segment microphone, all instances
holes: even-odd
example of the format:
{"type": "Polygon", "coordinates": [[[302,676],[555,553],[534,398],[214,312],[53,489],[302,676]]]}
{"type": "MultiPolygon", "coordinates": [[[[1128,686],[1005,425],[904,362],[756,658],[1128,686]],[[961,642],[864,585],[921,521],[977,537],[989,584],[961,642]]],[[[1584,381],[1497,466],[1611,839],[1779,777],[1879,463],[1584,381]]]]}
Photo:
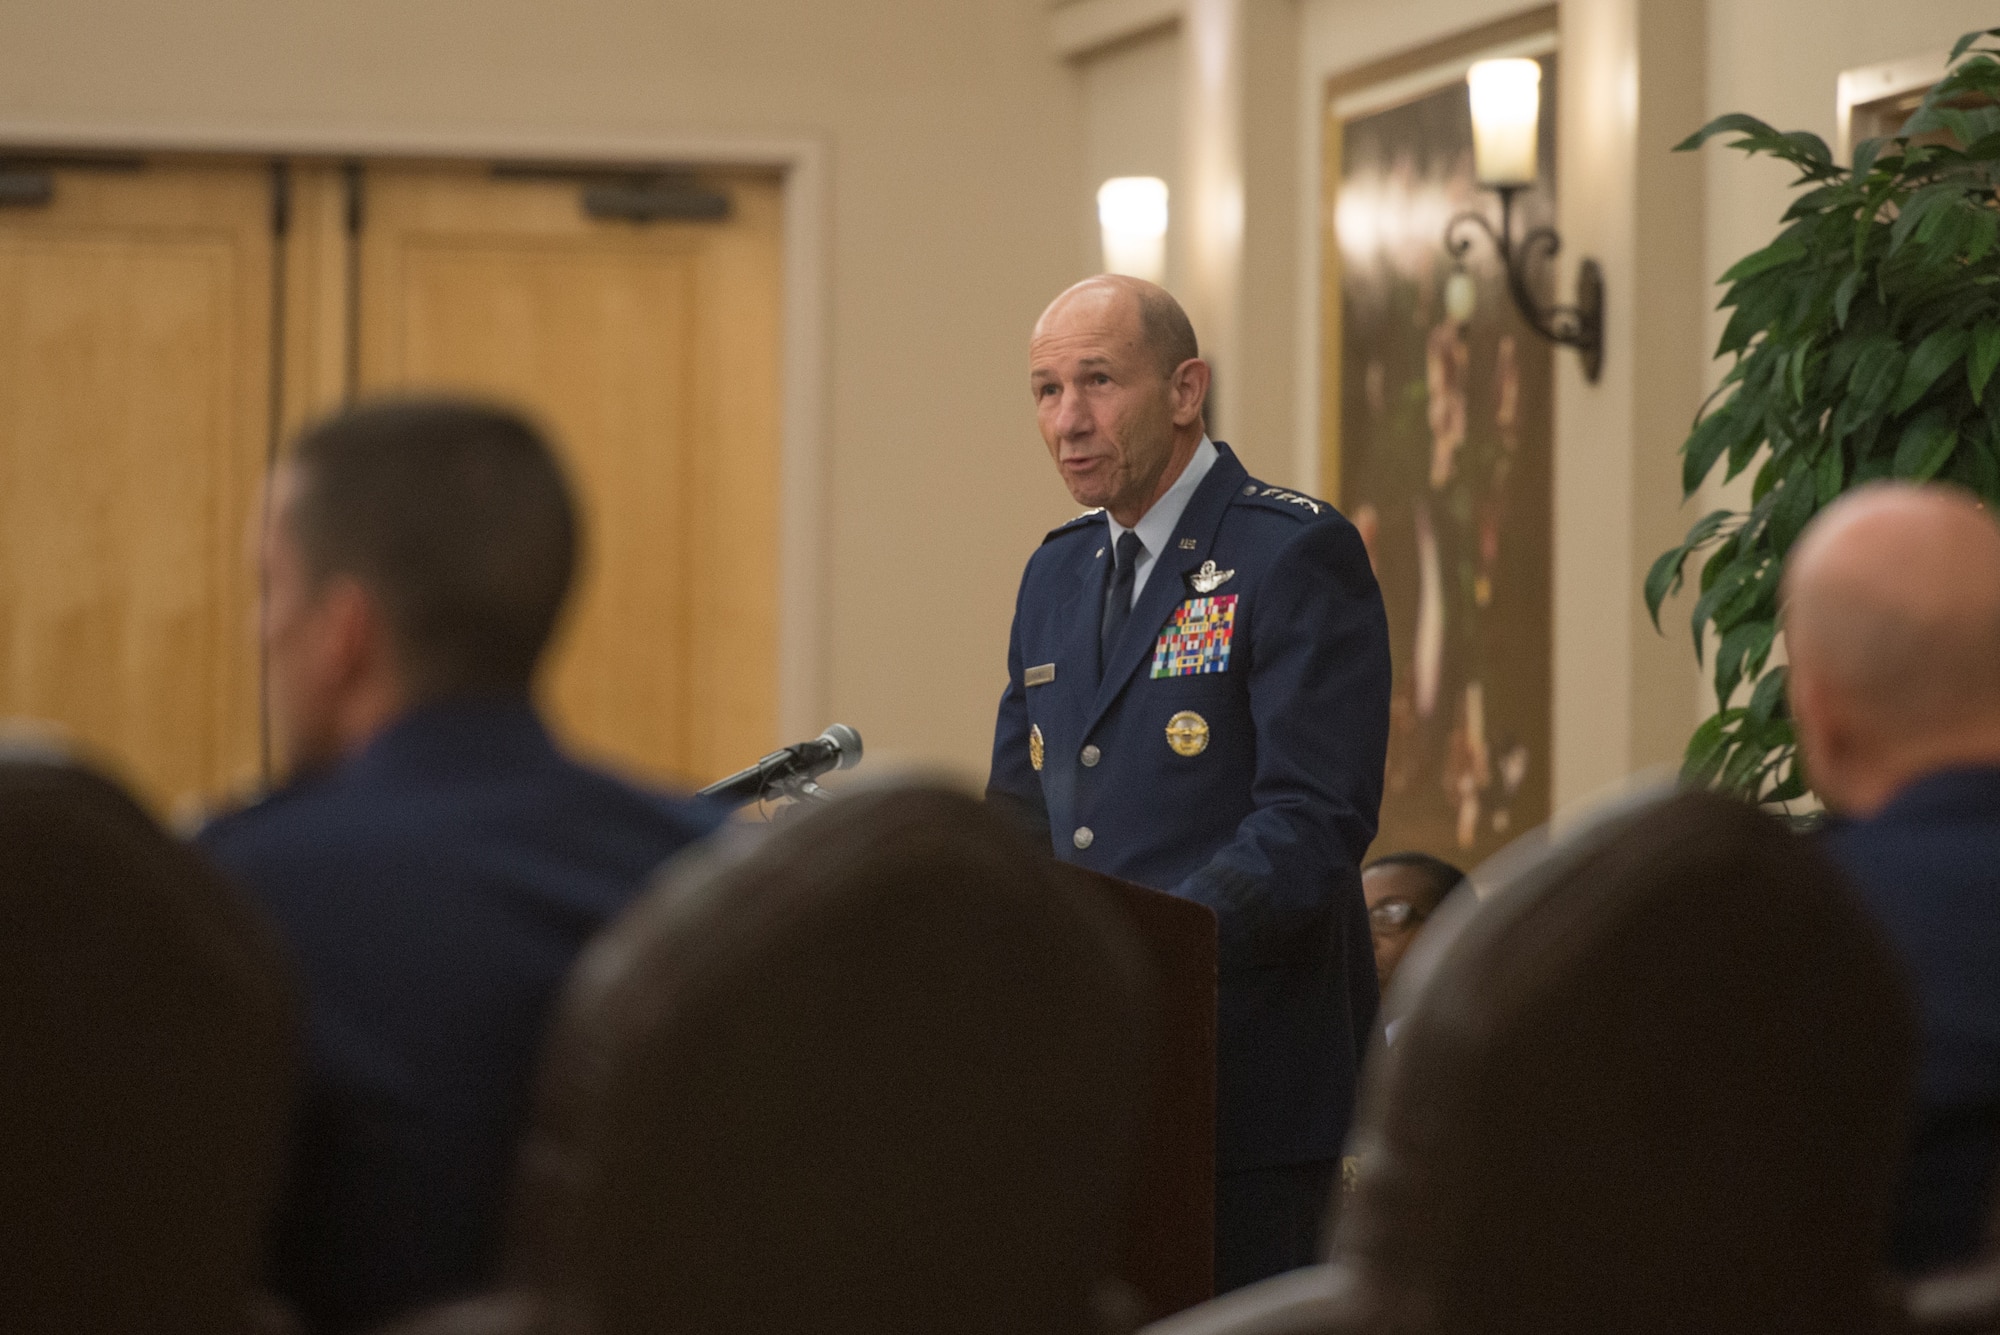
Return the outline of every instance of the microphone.
{"type": "Polygon", "coordinates": [[[698,791],[696,796],[738,806],[772,795],[774,790],[802,787],[810,790],[812,779],[830,770],[852,768],[862,760],[863,748],[861,735],[849,725],[833,724],[816,738],[773,752],[746,768],[698,791]]]}

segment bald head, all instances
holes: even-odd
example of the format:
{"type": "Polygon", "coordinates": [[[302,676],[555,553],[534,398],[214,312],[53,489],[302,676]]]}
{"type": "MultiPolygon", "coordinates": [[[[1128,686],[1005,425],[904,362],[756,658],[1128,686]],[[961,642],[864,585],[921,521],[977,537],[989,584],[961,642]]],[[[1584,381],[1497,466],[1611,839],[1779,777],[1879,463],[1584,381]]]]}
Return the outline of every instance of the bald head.
{"type": "Polygon", "coordinates": [[[1192,328],[1175,298],[1155,285],[1125,276],[1104,275],[1076,284],[1056,297],[1037,322],[1030,341],[1030,383],[1041,433],[1072,497],[1082,505],[1106,508],[1119,524],[1133,527],[1187,467],[1205,433],[1204,408],[1211,372],[1198,356],[1192,328]]]}
{"type": "Polygon", "coordinates": [[[1161,286],[1126,275],[1103,274],[1081,281],[1055,297],[1036,324],[1036,336],[1055,324],[1081,319],[1123,325],[1132,339],[1164,376],[1171,376],[1181,364],[1200,356],[1193,325],[1176,299],[1161,286]]]}
{"type": "Polygon", "coordinates": [[[1812,783],[1829,805],[1866,815],[1922,773],[1954,765],[2000,761],[2000,527],[1967,493],[1944,486],[1883,483],[1858,489],[1820,514],[1787,559],[1783,619],[1791,668],[1790,694],[1812,783]]]}

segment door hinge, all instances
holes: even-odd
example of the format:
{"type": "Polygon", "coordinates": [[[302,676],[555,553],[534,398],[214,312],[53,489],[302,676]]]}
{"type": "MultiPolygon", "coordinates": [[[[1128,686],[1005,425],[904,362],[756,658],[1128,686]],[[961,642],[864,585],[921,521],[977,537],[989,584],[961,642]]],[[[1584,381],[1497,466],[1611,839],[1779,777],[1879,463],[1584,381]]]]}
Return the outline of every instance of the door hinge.
{"type": "Polygon", "coordinates": [[[272,163],[271,196],[271,226],[273,236],[281,239],[288,236],[291,218],[291,194],[289,164],[281,160],[272,163]]]}
{"type": "Polygon", "coordinates": [[[54,192],[53,172],[0,167],[0,207],[13,207],[17,208],[46,206],[52,201],[54,192]]]}
{"type": "Polygon", "coordinates": [[[660,221],[720,221],[729,218],[732,203],[727,193],[701,187],[686,178],[659,177],[655,178],[591,182],[582,187],[581,202],[584,212],[592,218],[640,223],[660,221]]]}
{"type": "Polygon", "coordinates": [[[60,169],[118,172],[137,171],[145,165],[142,158],[107,156],[36,155],[29,157],[0,158],[0,207],[45,207],[53,201],[55,190],[55,170],[60,169]]]}
{"type": "Polygon", "coordinates": [[[615,167],[520,162],[495,164],[493,175],[501,179],[565,181],[578,183],[580,207],[592,219],[641,223],[668,221],[723,221],[732,215],[733,202],[728,192],[705,186],[689,171],[636,164],[615,167]]]}

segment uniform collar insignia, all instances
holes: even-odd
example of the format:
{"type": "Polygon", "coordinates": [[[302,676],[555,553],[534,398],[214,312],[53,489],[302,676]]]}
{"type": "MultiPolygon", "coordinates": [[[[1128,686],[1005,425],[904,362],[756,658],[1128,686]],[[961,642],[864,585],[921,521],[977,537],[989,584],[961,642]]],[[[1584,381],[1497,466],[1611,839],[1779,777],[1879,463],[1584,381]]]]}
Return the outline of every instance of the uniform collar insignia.
{"type": "Polygon", "coordinates": [[[1213,559],[1205,561],[1199,569],[1189,576],[1189,580],[1196,593],[1209,594],[1233,577],[1236,572],[1232,569],[1228,570],[1218,570],[1216,563],[1213,559]]]}

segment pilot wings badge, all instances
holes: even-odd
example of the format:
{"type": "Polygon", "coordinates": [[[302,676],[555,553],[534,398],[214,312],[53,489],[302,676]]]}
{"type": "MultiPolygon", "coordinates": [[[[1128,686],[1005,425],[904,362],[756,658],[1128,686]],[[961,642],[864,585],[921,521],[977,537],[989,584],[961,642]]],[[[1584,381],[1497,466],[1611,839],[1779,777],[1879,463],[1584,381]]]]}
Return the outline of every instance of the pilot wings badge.
{"type": "Polygon", "coordinates": [[[1195,591],[1201,594],[1209,594],[1233,577],[1236,572],[1232,570],[1218,570],[1215,561],[1207,559],[1196,572],[1189,576],[1189,581],[1195,591]]]}

